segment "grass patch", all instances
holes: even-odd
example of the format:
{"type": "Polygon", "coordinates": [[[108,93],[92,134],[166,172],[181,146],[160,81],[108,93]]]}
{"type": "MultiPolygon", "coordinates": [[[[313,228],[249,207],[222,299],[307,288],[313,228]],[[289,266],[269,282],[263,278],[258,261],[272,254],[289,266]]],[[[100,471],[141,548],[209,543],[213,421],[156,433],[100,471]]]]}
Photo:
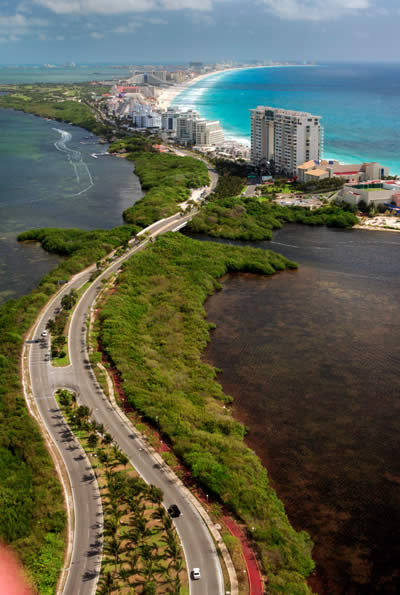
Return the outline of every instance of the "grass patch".
{"type": "Polygon", "coordinates": [[[295,532],[288,521],[282,504],[271,487],[266,472],[258,458],[244,443],[245,428],[232,418],[225,404],[232,400],[215,380],[216,370],[202,361],[201,356],[209,338],[210,326],[205,318],[203,302],[219,285],[217,279],[229,272],[244,271],[268,275],[295,265],[279,255],[269,251],[235,247],[194,241],[179,234],[165,234],[150,248],[130,259],[118,280],[117,290],[108,299],[99,314],[103,347],[120,374],[128,401],[147,421],[160,428],[163,439],[169,442],[175,453],[191,470],[193,476],[208,494],[213,494],[250,527],[269,578],[270,593],[286,592],[279,585],[296,585],[297,593],[308,593],[305,578],[315,568],[311,556],[312,543],[306,532],[295,532]]]}

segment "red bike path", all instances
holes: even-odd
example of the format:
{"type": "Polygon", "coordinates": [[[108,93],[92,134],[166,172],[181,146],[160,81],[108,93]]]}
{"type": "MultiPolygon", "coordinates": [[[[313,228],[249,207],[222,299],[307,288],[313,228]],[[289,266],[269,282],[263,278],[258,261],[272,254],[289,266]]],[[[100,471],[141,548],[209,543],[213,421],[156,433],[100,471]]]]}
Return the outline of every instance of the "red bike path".
{"type": "Polygon", "coordinates": [[[232,535],[233,535],[239,539],[242,545],[243,558],[245,559],[249,581],[249,591],[250,595],[264,595],[265,592],[258,564],[252,550],[249,546],[245,535],[242,530],[232,518],[228,517],[223,518],[224,523],[232,535]]]}

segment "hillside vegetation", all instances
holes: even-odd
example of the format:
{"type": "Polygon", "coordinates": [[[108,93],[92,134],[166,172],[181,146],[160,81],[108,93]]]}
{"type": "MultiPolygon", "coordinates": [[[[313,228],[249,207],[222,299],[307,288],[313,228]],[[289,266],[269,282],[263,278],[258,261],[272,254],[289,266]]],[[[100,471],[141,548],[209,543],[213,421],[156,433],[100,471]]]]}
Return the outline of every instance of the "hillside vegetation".
{"type": "Polygon", "coordinates": [[[159,428],[164,439],[170,443],[175,453],[191,470],[193,476],[208,493],[212,494],[246,523],[258,547],[269,580],[268,591],[272,593],[310,593],[305,580],[314,567],[311,555],[312,543],[306,532],[296,532],[289,523],[282,504],[269,484],[268,476],[259,459],[244,443],[245,428],[232,417],[229,409],[230,397],[224,394],[216,378],[216,370],[202,361],[201,356],[208,341],[211,325],[207,322],[203,303],[220,286],[217,280],[228,272],[244,271],[268,275],[297,265],[270,251],[236,247],[192,240],[181,235],[169,233],[163,236],[150,248],[130,259],[118,280],[117,290],[109,297],[100,313],[102,345],[121,375],[126,396],[131,405],[159,428]]]}

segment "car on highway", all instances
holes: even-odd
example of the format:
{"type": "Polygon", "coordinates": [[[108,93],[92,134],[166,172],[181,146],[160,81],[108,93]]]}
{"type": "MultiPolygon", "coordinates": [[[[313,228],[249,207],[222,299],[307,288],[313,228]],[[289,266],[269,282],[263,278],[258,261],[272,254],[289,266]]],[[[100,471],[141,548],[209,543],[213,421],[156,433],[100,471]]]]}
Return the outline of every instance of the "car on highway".
{"type": "Polygon", "coordinates": [[[180,510],[176,504],[172,504],[168,509],[168,512],[171,517],[176,518],[180,516],[181,515],[181,511],[180,510]]]}
{"type": "Polygon", "coordinates": [[[41,334],[42,337],[47,337],[48,333],[47,329],[46,331],[45,329],[41,334]]]}
{"type": "Polygon", "coordinates": [[[199,580],[201,577],[200,569],[198,568],[193,568],[191,574],[192,580],[199,580]]]}

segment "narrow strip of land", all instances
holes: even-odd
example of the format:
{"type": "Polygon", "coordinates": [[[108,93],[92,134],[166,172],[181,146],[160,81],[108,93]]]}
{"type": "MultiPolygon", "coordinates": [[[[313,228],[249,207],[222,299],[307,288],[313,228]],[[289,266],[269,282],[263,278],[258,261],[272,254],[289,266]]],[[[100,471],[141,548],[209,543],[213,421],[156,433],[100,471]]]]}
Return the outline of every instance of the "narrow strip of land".
{"type": "MultiPolygon", "coordinates": [[[[147,449],[122,421],[103,393],[90,367],[86,345],[86,322],[89,310],[101,287],[102,280],[116,273],[122,262],[142,247],[135,247],[116,261],[93,282],[77,305],[70,324],[69,343],[71,365],[65,368],[53,368],[46,357],[47,343],[43,342],[31,345],[29,349],[29,368],[32,391],[43,422],[62,456],[69,476],[73,494],[75,518],[72,556],[64,591],[65,595],[93,593],[98,580],[102,546],[101,538],[101,503],[95,478],[79,448],[68,432],[54,396],[55,390],[62,386],[77,393],[79,402],[90,407],[97,422],[102,423],[146,481],[163,489],[165,504],[177,503],[183,514],[175,523],[181,539],[188,568],[202,567],[202,581],[191,583],[191,594],[214,595],[224,592],[223,578],[216,549],[209,532],[201,516],[171,476],[151,455],[147,449]]],[[[92,272],[92,268],[75,277],[44,309],[35,328],[34,338],[38,338],[61,301],[63,295],[87,282],[92,272]]],[[[182,216],[180,213],[152,225],[150,231],[152,237],[182,226],[192,215],[182,216]]],[[[214,177],[212,187],[216,181],[214,177]]]]}

